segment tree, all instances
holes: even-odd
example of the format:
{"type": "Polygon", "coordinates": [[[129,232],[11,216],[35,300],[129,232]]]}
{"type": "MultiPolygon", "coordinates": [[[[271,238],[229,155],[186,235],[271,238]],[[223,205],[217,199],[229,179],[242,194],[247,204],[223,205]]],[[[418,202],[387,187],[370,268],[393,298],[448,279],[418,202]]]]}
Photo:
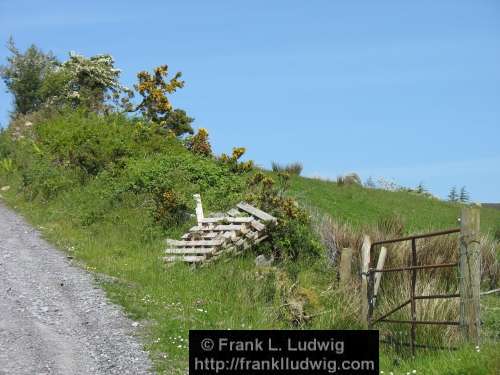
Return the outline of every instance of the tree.
{"type": "Polygon", "coordinates": [[[172,94],[178,89],[184,87],[184,81],[180,80],[181,73],[177,72],[168,82],[164,79],[168,76],[168,65],[163,65],[154,69],[153,75],[145,71],[140,72],[137,76],[139,81],[134,87],[142,97],[142,101],[135,110],[141,111],[147,119],[160,124],[167,119],[172,111],[172,106],[166,94],[172,94]]]}
{"type": "Polygon", "coordinates": [[[180,109],[176,109],[166,113],[164,118],[161,122],[163,128],[173,132],[177,136],[181,136],[187,134],[192,134],[194,133],[193,129],[191,125],[194,119],[188,116],[184,110],[180,109]]]}
{"type": "Polygon", "coordinates": [[[376,186],[376,185],[371,176],[366,180],[365,185],[365,187],[370,188],[375,188],[376,186]]]}
{"type": "Polygon", "coordinates": [[[463,186],[460,190],[460,194],[458,198],[459,201],[465,203],[469,201],[470,197],[469,198],[469,194],[466,190],[465,186],[463,186]]]}
{"type": "Polygon", "coordinates": [[[112,100],[117,106],[121,99],[121,105],[129,109],[130,105],[129,100],[133,95],[132,90],[120,84],[119,79],[121,71],[114,67],[114,60],[110,54],[100,54],[87,58],[81,55],[71,52],[68,60],[61,65],[61,69],[48,78],[47,83],[52,81],[62,83],[62,91],[57,94],[57,84],[55,85],[56,89],[53,98],[54,102],[67,103],[74,107],[83,106],[95,112],[107,112],[111,110],[113,106],[109,104],[112,100]]]}
{"type": "Polygon", "coordinates": [[[424,185],[423,182],[421,182],[417,185],[416,190],[416,192],[420,194],[426,193],[427,191],[427,190],[424,185]]]}
{"type": "Polygon", "coordinates": [[[40,108],[44,101],[42,96],[40,90],[46,77],[57,67],[58,63],[54,55],[50,52],[45,54],[33,44],[23,53],[19,51],[11,37],[7,43],[7,47],[11,54],[7,59],[8,64],[0,66],[0,75],[7,87],[14,97],[14,114],[24,114],[35,111],[40,108]]]}
{"type": "Polygon", "coordinates": [[[185,142],[187,149],[195,154],[208,157],[212,157],[212,151],[210,143],[208,139],[209,135],[207,130],[201,127],[196,134],[187,138],[185,142]]]}
{"type": "Polygon", "coordinates": [[[458,200],[458,196],[456,186],[453,186],[450,191],[448,195],[448,200],[452,202],[456,202],[458,200]]]}

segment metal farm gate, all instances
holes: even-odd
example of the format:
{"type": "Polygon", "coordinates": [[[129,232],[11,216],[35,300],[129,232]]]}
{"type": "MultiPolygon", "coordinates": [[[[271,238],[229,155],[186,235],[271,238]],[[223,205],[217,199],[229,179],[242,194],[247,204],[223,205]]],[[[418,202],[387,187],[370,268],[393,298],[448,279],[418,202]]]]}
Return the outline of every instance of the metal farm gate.
{"type": "Polygon", "coordinates": [[[367,281],[367,325],[369,329],[373,329],[375,325],[382,323],[394,324],[410,324],[410,342],[406,343],[414,354],[417,347],[430,347],[425,345],[419,345],[416,341],[416,325],[440,325],[459,326],[464,339],[478,344],[480,323],[479,315],[480,277],[480,260],[478,235],[479,231],[479,212],[477,208],[467,207],[462,210],[461,227],[432,233],[422,234],[375,242],[370,245],[367,262],[368,268],[366,273],[367,281]],[[389,311],[375,318],[374,311],[381,274],[390,272],[410,272],[410,294],[406,300],[389,311]],[[422,265],[417,263],[417,240],[427,238],[452,234],[460,232],[458,261],[450,263],[432,264],[422,265]],[[431,269],[446,268],[452,268],[457,267],[459,271],[460,293],[452,294],[440,294],[416,295],[417,273],[431,269]],[[416,302],[420,300],[437,299],[447,299],[450,298],[460,298],[460,321],[431,321],[418,319],[416,302]],[[411,241],[411,256],[410,264],[406,267],[378,269],[372,266],[370,254],[372,254],[375,247],[404,241],[411,241]],[[390,316],[410,304],[410,320],[402,320],[390,319],[390,316]]]}

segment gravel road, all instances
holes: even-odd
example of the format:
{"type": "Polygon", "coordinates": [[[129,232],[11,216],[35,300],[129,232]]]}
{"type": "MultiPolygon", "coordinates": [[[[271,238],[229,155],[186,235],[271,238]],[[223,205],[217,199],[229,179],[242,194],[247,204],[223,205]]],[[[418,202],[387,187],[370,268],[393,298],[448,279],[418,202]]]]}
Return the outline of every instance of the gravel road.
{"type": "Polygon", "coordinates": [[[63,253],[55,249],[42,239],[40,234],[15,213],[8,209],[0,201],[0,375],[83,374],[150,374],[151,363],[139,340],[134,336],[135,324],[124,316],[120,308],[107,301],[104,292],[96,285],[92,276],[71,263],[63,253]]]}

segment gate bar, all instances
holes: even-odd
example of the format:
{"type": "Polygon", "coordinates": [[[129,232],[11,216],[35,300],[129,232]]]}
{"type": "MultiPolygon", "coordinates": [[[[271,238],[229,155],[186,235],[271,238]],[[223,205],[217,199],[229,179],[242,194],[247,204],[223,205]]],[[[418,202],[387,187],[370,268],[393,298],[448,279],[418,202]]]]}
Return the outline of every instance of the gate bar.
{"type": "Polygon", "coordinates": [[[420,321],[404,320],[400,320],[382,319],[381,322],[391,323],[412,324],[426,324],[447,325],[459,325],[460,323],[461,322],[453,321],[420,321]]]}
{"type": "Polygon", "coordinates": [[[375,242],[372,243],[372,248],[376,245],[386,244],[391,243],[405,241],[415,239],[431,237],[448,234],[454,233],[458,233],[460,232],[460,228],[453,228],[455,229],[451,229],[435,232],[433,232],[425,234],[416,235],[404,237],[388,240],[384,240],[375,242]]]}
{"type": "Polygon", "coordinates": [[[446,263],[434,265],[429,265],[413,266],[397,268],[378,269],[374,269],[370,271],[372,272],[377,272],[375,273],[384,272],[395,272],[412,270],[427,269],[439,268],[452,267],[458,266],[459,262],[454,262],[456,263],[446,263]]]}

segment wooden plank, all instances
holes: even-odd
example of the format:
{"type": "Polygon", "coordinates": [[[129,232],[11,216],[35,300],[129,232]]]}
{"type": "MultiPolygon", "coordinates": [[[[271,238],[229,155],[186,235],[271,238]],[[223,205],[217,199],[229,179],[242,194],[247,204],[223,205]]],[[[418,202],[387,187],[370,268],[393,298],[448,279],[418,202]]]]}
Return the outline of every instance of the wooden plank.
{"type": "Polygon", "coordinates": [[[241,210],[246,212],[256,217],[265,221],[270,221],[275,222],[276,218],[263,211],[248,204],[244,202],[237,203],[237,207],[241,210]]]}
{"type": "Polygon", "coordinates": [[[204,218],[202,221],[203,224],[218,223],[218,222],[237,223],[249,223],[255,220],[253,217],[223,217],[219,218],[204,218]]]}
{"type": "Polygon", "coordinates": [[[339,268],[340,278],[340,286],[344,286],[348,285],[351,279],[351,274],[352,258],[353,250],[350,248],[343,248],[341,252],[341,256],[339,268]]]}
{"type": "Polygon", "coordinates": [[[233,217],[237,217],[241,216],[241,211],[238,210],[234,208],[230,209],[227,213],[228,215],[233,217]]]}
{"type": "Polygon", "coordinates": [[[222,245],[224,241],[222,239],[210,240],[177,240],[167,239],[167,244],[172,246],[183,247],[205,246],[218,246],[222,245]]]}
{"type": "Polygon", "coordinates": [[[244,236],[247,238],[251,240],[258,238],[259,234],[260,233],[256,232],[251,231],[249,232],[244,236]]]}
{"type": "Polygon", "coordinates": [[[260,237],[253,242],[256,244],[257,244],[263,241],[268,238],[268,235],[263,235],[265,236],[260,237]]]}
{"type": "Polygon", "coordinates": [[[464,340],[479,346],[480,332],[480,273],[481,265],[480,242],[480,211],[478,207],[463,207],[461,215],[460,252],[459,269],[460,267],[460,325],[462,336],[464,340]]]}
{"type": "Polygon", "coordinates": [[[371,241],[369,236],[365,235],[364,238],[361,251],[361,268],[362,272],[361,281],[361,315],[360,319],[362,324],[364,328],[368,328],[368,308],[369,310],[368,301],[368,274],[370,259],[370,255],[371,241]]]}
{"type": "Polygon", "coordinates": [[[213,247],[211,248],[169,248],[165,250],[166,255],[167,254],[211,254],[213,253],[218,249],[213,247]]]}
{"type": "Polygon", "coordinates": [[[204,231],[241,231],[244,226],[242,225],[228,224],[230,225],[220,225],[212,226],[214,225],[208,226],[195,226],[191,228],[190,229],[191,232],[204,231]]]}
{"type": "MultiPolygon", "coordinates": [[[[384,267],[385,262],[387,254],[387,248],[382,246],[381,249],[378,260],[376,269],[381,271],[384,267]]],[[[375,275],[374,296],[374,304],[375,304],[379,289],[382,276],[383,273],[376,273],[375,275]]]]}
{"type": "Polygon", "coordinates": [[[196,256],[192,255],[194,256],[167,256],[162,259],[167,262],[173,262],[180,261],[194,263],[201,262],[205,260],[207,258],[204,256],[196,256]]]}
{"type": "Polygon", "coordinates": [[[259,222],[254,220],[254,221],[251,222],[251,226],[258,231],[261,231],[265,229],[265,225],[259,222]]]}
{"type": "Polygon", "coordinates": [[[181,237],[182,239],[191,240],[202,240],[200,239],[206,240],[210,240],[215,238],[220,235],[220,232],[201,231],[203,232],[189,232],[185,234],[181,237]]]}

